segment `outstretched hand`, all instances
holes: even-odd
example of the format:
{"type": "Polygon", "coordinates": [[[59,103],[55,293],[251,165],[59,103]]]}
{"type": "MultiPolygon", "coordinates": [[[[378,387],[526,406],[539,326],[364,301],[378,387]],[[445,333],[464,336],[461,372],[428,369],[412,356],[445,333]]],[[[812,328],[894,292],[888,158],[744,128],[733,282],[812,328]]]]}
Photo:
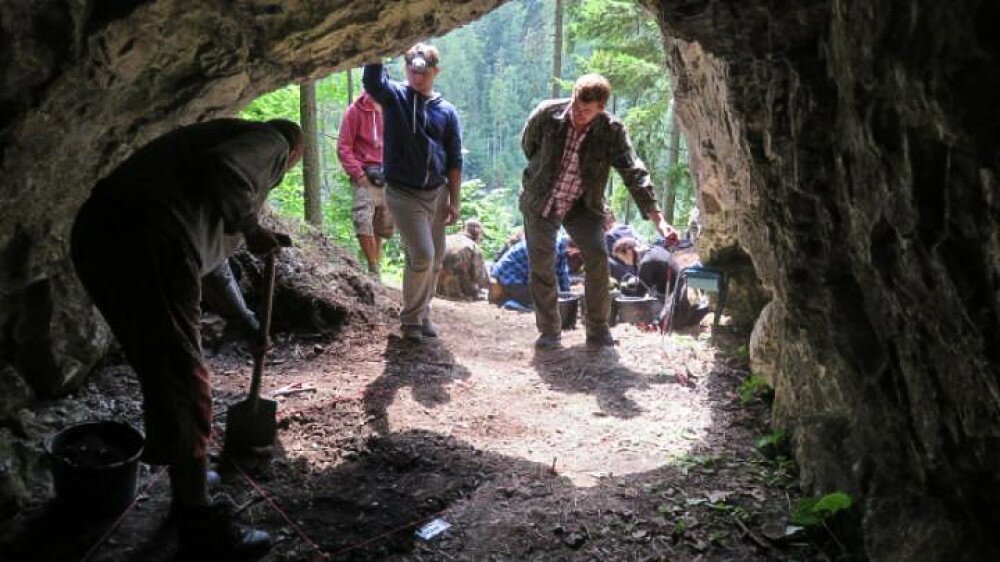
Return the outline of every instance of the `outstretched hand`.
{"type": "Polygon", "coordinates": [[[660,212],[652,212],[647,216],[654,224],[657,232],[667,244],[678,241],[680,237],[678,232],[674,227],[667,223],[660,212]]]}

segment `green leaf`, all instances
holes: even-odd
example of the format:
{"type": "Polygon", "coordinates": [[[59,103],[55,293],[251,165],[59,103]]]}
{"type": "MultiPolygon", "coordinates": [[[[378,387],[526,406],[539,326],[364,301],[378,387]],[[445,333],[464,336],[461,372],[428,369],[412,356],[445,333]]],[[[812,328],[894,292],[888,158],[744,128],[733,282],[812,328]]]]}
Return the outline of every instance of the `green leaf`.
{"type": "Polygon", "coordinates": [[[840,511],[850,508],[853,502],[851,497],[847,494],[841,491],[837,491],[826,495],[820,498],[813,507],[814,512],[823,513],[827,515],[832,515],[840,511]]]}
{"type": "Polygon", "coordinates": [[[813,509],[817,501],[817,498],[804,498],[797,503],[791,517],[793,523],[800,526],[809,527],[821,524],[822,518],[815,513],[813,509]]]}
{"type": "Polygon", "coordinates": [[[852,505],[853,501],[849,495],[841,491],[837,491],[818,498],[804,498],[797,503],[792,515],[792,522],[797,525],[808,527],[818,525],[828,518],[843,510],[847,509],[852,505]]]}

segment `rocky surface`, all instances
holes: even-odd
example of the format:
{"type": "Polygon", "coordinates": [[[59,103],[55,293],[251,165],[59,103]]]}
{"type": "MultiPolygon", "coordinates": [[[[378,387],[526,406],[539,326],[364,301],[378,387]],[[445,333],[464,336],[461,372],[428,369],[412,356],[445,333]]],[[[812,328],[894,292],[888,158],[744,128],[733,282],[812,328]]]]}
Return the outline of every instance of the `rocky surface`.
{"type": "MultiPolygon", "coordinates": [[[[757,0],[644,0],[665,31],[684,124],[698,160],[708,255],[749,256],[755,276],[742,256],[746,294],[771,295],[784,311],[771,339],[780,343],[775,361],[776,421],[791,429],[804,483],[816,491],[843,489],[860,499],[867,553],[875,559],[996,559],[1000,554],[994,529],[1000,521],[1000,376],[1000,237],[998,219],[1000,48],[994,28],[1000,6],[982,0],[871,2],[831,0],[779,3],[757,0]]],[[[356,64],[368,56],[398,52],[417,39],[445,31],[501,3],[497,0],[334,1],[207,3],[167,1],[122,4],[23,0],[5,3],[0,19],[0,355],[0,372],[15,404],[71,389],[103,353],[110,339],[75,283],[66,259],[66,234],[75,210],[93,183],[142,143],[177,125],[232,112],[258,94],[286,83],[356,64]]]]}
{"type": "Polygon", "coordinates": [[[1000,519],[1000,489],[997,485],[1000,443],[1000,353],[996,344],[1000,311],[1000,204],[997,199],[1000,121],[994,99],[1000,89],[1000,46],[990,23],[1000,19],[998,4],[978,1],[873,3],[818,0],[792,3],[692,1],[647,2],[671,38],[667,42],[681,100],[680,116],[698,156],[707,232],[716,248],[738,244],[750,254],[763,283],[780,303],[769,340],[779,343],[774,369],[776,422],[791,429],[804,484],[822,492],[841,489],[863,499],[867,553],[874,559],[995,559],[999,552],[994,527],[1000,519]]]}

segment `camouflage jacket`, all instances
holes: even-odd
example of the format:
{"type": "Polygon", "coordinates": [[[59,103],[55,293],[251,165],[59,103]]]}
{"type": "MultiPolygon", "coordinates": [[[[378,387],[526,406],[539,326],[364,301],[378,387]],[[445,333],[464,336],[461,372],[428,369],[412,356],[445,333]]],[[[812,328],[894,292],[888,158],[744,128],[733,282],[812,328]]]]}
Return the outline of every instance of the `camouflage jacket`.
{"type": "MultiPolygon", "coordinates": [[[[658,209],[648,171],[635,153],[623,123],[609,112],[605,111],[596,117],[580,148],[579,161],[583,190],[582,201],[591,212],[599,216],[603,214],[605,189],[611,166],[617,170],[644,217],[658,209]]],[[[521,212],[539,214],[550,196],[560,168],[568,131],[571,125],[568,113],[569,99],[545,100],[532,112],[521,134],[522,149],[529,162],[523,172],[520,200],[521,212]]]]}

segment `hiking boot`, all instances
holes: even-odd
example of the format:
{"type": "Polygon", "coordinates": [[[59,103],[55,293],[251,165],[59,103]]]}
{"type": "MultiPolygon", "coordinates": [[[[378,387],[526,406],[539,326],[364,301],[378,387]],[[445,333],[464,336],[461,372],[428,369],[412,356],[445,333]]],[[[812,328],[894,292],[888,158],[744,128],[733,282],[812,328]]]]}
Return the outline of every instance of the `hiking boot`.
{"type": "Polygon", "coordinates": [[[421,326],[421,333],[423,337],[430,338],[434,338],[439,337],[435,327],[429,319],[424,319],[421,326]]]}
{"type": "Polygon", "coordinates": [[[534,345],[536,349],[544,351],[549,350],[553,350],[561,347],[561,334],[550,334],[552,335],[541,334],[536,340],[534,345]]]}
{"type": "Polygon", "coordinates": [[[231,514],[231,507],[222,502],[214,502],[208,505],[192,506],[177,505],[177,516],[180,551],[184,559],[213,560],[244,560],[259,557],[268,551],[272,544],[271,536],[263,531],[240,526],[235,523],[231,514]]]}
{"type": "Polygon", "coordinates": [[[420,344],[423,338],[423,325],[403,325],[401,329],[402,335],[405,340],[420,344]]]}
{"type": "Polygon", "coordinates": [[[611,347],[619,343],[613,337],[610,330],[606,325],[602,327],[593,329],[588,331],[586,338],[586,345],[592,348],[611,347]]]}

